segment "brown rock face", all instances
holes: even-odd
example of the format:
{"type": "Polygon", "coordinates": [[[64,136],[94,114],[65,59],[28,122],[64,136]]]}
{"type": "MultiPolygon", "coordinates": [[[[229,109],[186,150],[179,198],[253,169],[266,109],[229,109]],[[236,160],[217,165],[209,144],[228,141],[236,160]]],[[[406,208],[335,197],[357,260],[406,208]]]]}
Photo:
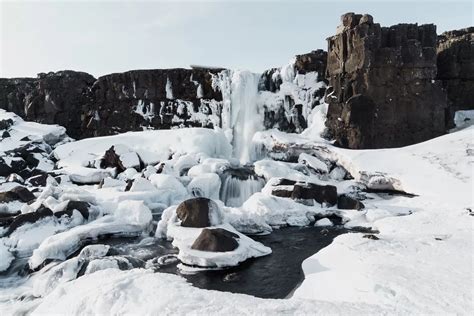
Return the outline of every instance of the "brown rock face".
{"type": "MultiPolygon", "coordinates": [[[[450,104],[451,116],[455,111],[462,110],[469,110],[474,109],[474,27],[470,27],[464,29],[446,32],[438,36],[437,57],[437,64],[438,68],[437,79],[441,80],[447,93],[450,104]]],[[[450,121],[453,118],[449,117],[450,121]]]]}
{"type": "Polygon", "coordinates": [[[339,146],[355,149],[393,147],[403,146],[423,141],[443,134],[446,130],[445,121],[447,102],[446,95],[439,82],[435,82],[436,70],[436,25],[399,24],[387,28],[373,22],[372,16],[349,13],[342,16],[342,24],[338,29],[338,34],[328,39],[328,48],[327,75],[329,83],[326,100],[329,104],[326,124],[331,135],[339,146]]]}
{"type": "Polygon", "coordinates": [[[239,245],[236,239],[239,237],[237,234],[231,232],[224,229],[218,228],[213,229],[203,229],[201,233],[190,248],[197,250],[215,252],[223,252],[232,251],[236,249],[239,245]]]}
{"type": "Polygon", "coordinates": [[[217,204],[213,201],[207,198],[201,197],[186,200],[179,204],[176,211],[177,216],[181,221],[181,226],[186,227],[206,227],[211,226],[211,218],[213,210],[217,210],[218,208],[217,204]]]}

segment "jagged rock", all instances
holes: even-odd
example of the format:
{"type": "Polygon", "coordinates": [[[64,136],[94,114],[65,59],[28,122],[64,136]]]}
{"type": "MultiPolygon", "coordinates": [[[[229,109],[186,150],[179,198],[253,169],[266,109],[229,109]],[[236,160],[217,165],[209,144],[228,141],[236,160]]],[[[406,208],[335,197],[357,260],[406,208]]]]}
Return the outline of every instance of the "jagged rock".
{"type": "Polygon", "coordinates": [[[401,24],[383,28],[370,17],[350,13],[342,16],[342,24],[337,35],[328,38],[328,57],[327,72],[331,93],[326,99],[329,104],[326,124],[331,135],[339,146],[357,149],[366,148],[378,148],[403,146],[423,141],[440,135],[446,132],[445,122],[447,98],[439,82],[435,80],[436,72],[436,29],[434,25],[401,24]]]}
{"type": "Polygon", "coordinates": [[[180,203],[176,210],[177,217],[181,220],[181,226],[186,227],[207,227],[212,225],[220,224],[221,220],[218,205],[213,201],[207,198],[201,197],[189,199],[180,203]]]}
{"type": "Polygon", "coordinates": [[[66,207],[63,211],[61,211],[54,213],[55,216],[59,218],[63,216],[63,215],[72,216],[74,210],[76,210],[81,213],[82,216],[87,220],[89,217],[89,213],[90,203],[83,201],[69,201],[66,207]]]}
{"type": "Polygon", "coordinates": [[[15,173],[11,173],[13,174],[10,174],[8,178],[7,177],[6,182],[15,182],[21,184],[22,184],[24,183],[24,179],[22,177],[15,173]]]}
{"type": "Polygon", "coordinates": [[[53,213],[50,209],[43,206],[42,205],[39,209],[34,212],[22,214],[16,216],[8,227],[7,231],[5,232],[5,236],[8,236],[19,227],[25,224],[30,223],[34,223],[39,220],[43,218],[48,217],[53,215],[53,213]]]}
{"type": "Polygon", "coordinates": [[[297,200],[315,200],[319,203],[325,203],[331,205],[335,205],[337,202],[337,187],[330,185],[326,185],[324,186],[311,183],[307,183],[303,184],[298,184],[294,185],[294,188],[292,193],[291,198],[297,200]]]}
{"type": "Polygon", "coordinates": [[[215,252],[223,252],[232,251],[236,249],[239,244],[236,239],[240,237],[236,234],[221,228],[209,229],[205,228],[207,229],[203,229],[201,233],[191,246],[191,248],[195,250],[215,252]]]}
{"type": "Polygon", "coordinates": [[[363,203],[349,196],[345,195],[341,195],[338,197],[337,204],[337,208],[340,209],[354,209],[359,210],[364,208],[365,207],[363,203]]]}
{"type": "Polygon", "coordinates": [[[452,120],[455,111],[462,110],[474,110],[474,27],[468,28],[445,32],[438,37],[437,52],[437,68],[438,66],[437,79],[442,81],[450,103],[450,110],[447,125],[452,128],[453,124],[452,120]]]}
{"type": "Polygon", "coordinates": [[[102,158],[100,162],[100,168],[116,168],[118,173],[120,173],[126,170],[126,169],[123,165],[122,161],[121,161],[119,156],[115,151],[114,146],[113,146],[107,150],[102,158]]]}
{"type": "Polygon", "coordinates": [[[81,135],[81,126],[82,106],[89,104],[89,89],[95,80],[93,76],[82,72],[66,71],[44,74],[39,74],[37,78],[28,78],[0,79],[0,107],[8,111],[14,112],[25,119],[48,124],[55,123],[67,127],[69,135],[78,139],[81,135]]]}
{"type": "Polygon", "coordinates": [[[6,203],[14,201],[20,201],[26,203],[28,203],[36,199],[36,198],[32,192],[31,192],[26,188],[22,186],[17,186],[6,192],[0,192],[0,203],[6,203]]]}

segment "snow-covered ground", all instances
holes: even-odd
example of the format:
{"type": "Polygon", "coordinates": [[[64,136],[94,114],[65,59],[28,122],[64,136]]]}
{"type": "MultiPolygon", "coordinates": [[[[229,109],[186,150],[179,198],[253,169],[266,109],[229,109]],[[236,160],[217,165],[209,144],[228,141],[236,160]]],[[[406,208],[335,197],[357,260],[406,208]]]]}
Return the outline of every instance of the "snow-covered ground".
{"type": "MultiPolygon", "coordinates": [[[[2,158],[11,157],[6,152],[30,142],[21,139],[31,131],[36,144],[47,144],[57,160],[55,167],[61,181],[50,181],[44,187],[22,183],[35,194],[35,202],[10,202],[1,206],[1,211],[19,210],[24,214],[38,211],[42,204],[56,214],[63,212],[71,200],[89,204],[87,217],[77,210],[60,217],[50,216],[21,226],[8,235],[0,226],[0,271],[6,271],[18,260],[26,260],[30,269],[40,270],[25,277],[0,274],[0,314],[85,314],[358,314],[470,314],[474,308],[473,263],[473,202],[474,126],[468,126],[424,143],[397,149],[367,150],[347,150],[334,147],[319,137],[325,109],[322,105],[311,113],[313,125],[301,134],[287,134],[273,130],[256,132],[251,148],[245,142],[245,150],[253,149],[253,156],[262,158],[254,163],[255,174],[266,182],[265,187],[239,206],[225,206],[219,194],[227,170],[238,165],[232,157],[232,147],[225,132],[219,129],[186,129],[136,132],[71,142],[61,127],[30,124],[7,112],[0,112],[0,119],[12,118],[15,122],[9,132],[12,136],[0,142],[2,158]],[[121,271],[118,263],[107,256],[107,246],[87,246],[77,253],[88,241],[106,235],[168,237],[179,250],[178,258],[184,263],[215,267],[234,265],[248,258],[268,255],[272,250],[248,237],[244,233],[269,233],[281,226],[306,226],[331,213],[341,217],[345,227],[366,227],[379,232],[369,238],[363,233],[342,234],[330,245],[303,262],[305,279],[289,299],[266,300],[244,295],[196,289],[179,276],[155,273],[148,266],[121,271]],[[176,206],[183,201],[196,196],[212,198],[217,206],[210,225],[228,230],[238,235],[239,245],[235,250],[216,254],[190,249],[191,244],[203,229],[182,227],[176,217],[176,206]],[[271,194],[281,178],[307,183],[335,186],[339,194],[362,194],[365,208],[361,210],[346,210],[325,204],[304,202],[271,194]],[[361,188],[398,190],[410,193],[415,197],[361,192],[361,188]],[[101,167],[103,156],[114,145],[116,165],[101,167]],[[164,211],[162,222],[154,223],[152,217],[164,211]],[[285,162],[286,157],[296,156],[298,162],[285,162]],[[88,262],[83,277],[77,275],[88,262]]],[[[16,184],[1,177],[0,192],[11,190],[16,184]]],[[[330,225],[327,219],[320,219],[316,225],[330,225]]],[[[53,161],[51,156],[43,155],[44,164],[53,161]]],[[[281,189],[291,189],[291,185],[280,185],[281,189]]]]}

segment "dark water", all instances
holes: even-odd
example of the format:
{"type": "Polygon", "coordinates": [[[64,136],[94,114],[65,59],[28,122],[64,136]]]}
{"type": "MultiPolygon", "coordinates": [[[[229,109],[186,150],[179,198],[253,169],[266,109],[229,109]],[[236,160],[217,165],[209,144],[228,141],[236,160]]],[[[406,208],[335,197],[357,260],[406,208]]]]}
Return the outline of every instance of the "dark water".
{"type": "MultiPolygon", "coordinates": [[[[344,228],[332,227],[325,228],[309,226],[310,227],[287,227],[274,230],[271,234],[260,236],[251,236],[254,240],[258,241],[271,248],[273,252],[268,256],[250,259],[235,267],[218,270],[205,270],[193,272],[181,271],[178,267],[178,261],[176,257],[178,251],[169,241],[155,238],[148,238],[106,237],[86,243],[88,244],[107,244],[112,247],[107,255],[124,257],[135,267],[142,267],[153,268],[158,273],[169,273],[181,276],[194,286],[203,289],[215,290],[247,294],[263,298],[286,298],[303,281],[304,275],[301,266],[304,260],[330,244],[337,235],[350,232],[344,228]],[[159,258],[166,259],[160,261],[159,258]]],[[[8,271],[0,275],[0,287],[6,287],[25,279],[28,258],[16,259],[8,271]]],[[[78,277],[82,276],[84,268],[78,275],[78,277]]],[[[69,257],[77,255],[79,251],[69,257]]]]}
{"type": "MultiPolygon", "coordinates": [[[[263,298],[286,298],[303,281],[304,275],[301,266],[304,260],[330,244],[335,237],[348,231],[342,228],[324,228],[312,227],[288,227],[275,230],[269,235],[251,237],[272,249],[272,254],[264,257],[250,259],[235,267],[219,270],[207,270],[190,273],[179,271],[176,261],[158,268],[156,272],[176,274],[183,277],[194,286],[205,289],[247,294],[263,298]]],[[[122,239],[112,239],[104,243],[111,244],[118,254],[132,257],[141,262],[171,254],[177,255],[178,251],[174,249],[169,241],[154,239],[147,243],[138,244],[138,240],[133,241],[122,239]]]]}

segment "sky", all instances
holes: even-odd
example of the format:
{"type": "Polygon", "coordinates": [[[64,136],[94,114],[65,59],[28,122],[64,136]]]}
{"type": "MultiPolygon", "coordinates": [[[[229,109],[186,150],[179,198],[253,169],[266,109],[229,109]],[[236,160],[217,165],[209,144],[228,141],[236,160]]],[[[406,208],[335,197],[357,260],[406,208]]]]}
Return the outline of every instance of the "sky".
{"type": "Polygon", "coordinates": [[[326,38],[334,34],[342,14],[346,12],[367,13],[373,15],[375,22],[385,26],[401,23],[435,23],[439,32],[473,26],[473,1],[429,1],[425,0],[373,1],[334,0],[330,1],[225,1],[84,1],[80,0],[42,1],[0,0],[0,77],[36,77],[37,73],[68,69],[87,72],[97,77],[110,73],[138,69],[172,68],[199,65],[251,70],[257,72],[286,64],[293,56],[321,48],[327,49],[326,38]]]}

